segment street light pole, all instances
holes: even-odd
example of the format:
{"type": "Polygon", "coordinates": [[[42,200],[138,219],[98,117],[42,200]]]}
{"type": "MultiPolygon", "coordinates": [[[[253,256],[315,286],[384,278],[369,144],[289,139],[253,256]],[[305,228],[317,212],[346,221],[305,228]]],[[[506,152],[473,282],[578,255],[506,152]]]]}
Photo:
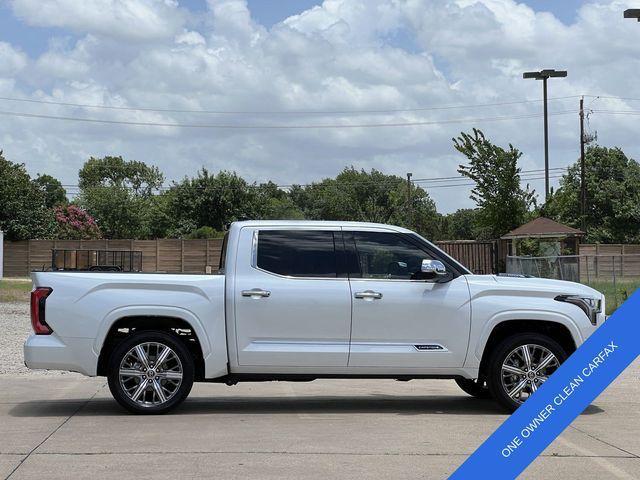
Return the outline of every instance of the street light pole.
{"type": "Polygon", "coordinates": [[[543,82],[544,123],[544,140],[545,162],[545,202],[547,202],[550,194],[549,175],[549,162],[548,139],[548,88],[547,83],[548,79],[553,77],[562,78],[567,77],[567,71],[558,71],[549,69],[533,72],[526,72],[522,75],[524,79],[529,79],[542,80],[543,82]]]}
{"type": "Polygon", "coordinates": [[[547,84],[548,78],[544,76],[543,81],[543,93],[544,115],[544,144],[545,166],[545,201],[547,203],[550,191],[549,178],[549,156],[548,133],[548,95],[547,84]]]}
{"type": "Polygon", "coordinates": [[[407,180],[407,212],[409,215],[409,228],[413,227],[413,211],[412,207],[411,188],[411,181],[412,173],[408,173],[406,174],[407,180]]]}
{"type": "Polygon", "coordinates": [[[580,102],[580,149],[581,155],[580,160],[581,170],[580,179],[581,177],[580,188],[580,203],[581,225],[582,232],[586,232],[586,176],[585,153],[585,144],[584,121],[584,97],[581,97],[580,102]]]}

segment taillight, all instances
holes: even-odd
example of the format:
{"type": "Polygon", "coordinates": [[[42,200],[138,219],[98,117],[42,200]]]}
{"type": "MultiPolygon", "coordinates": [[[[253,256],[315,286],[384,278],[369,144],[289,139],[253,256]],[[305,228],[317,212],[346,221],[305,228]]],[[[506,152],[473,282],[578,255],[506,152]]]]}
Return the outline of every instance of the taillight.
{"type": "Polygon", "coordinates": [[[46,298],[51,294],[52,289],[48,287],[36,287],[31,293],[31,321],[34,332],[38,335],[50,335],[53,331],[47,324],[45,320],[45,306],[46,298]]]}

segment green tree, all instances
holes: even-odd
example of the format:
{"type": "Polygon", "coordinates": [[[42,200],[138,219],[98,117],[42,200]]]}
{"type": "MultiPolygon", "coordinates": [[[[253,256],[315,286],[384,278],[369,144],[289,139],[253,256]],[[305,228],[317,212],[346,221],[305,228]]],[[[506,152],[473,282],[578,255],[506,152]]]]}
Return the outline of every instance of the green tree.
{"type": "Polygon", "coordinates": [[[79,205],[91,214],[96,220],[105,238],[139,238],[142,224],[141,218],[142,208],[141,201],[127,189],[123,187],[94,187],[82,189],[77,201],[79,205]]]}
{"type": "Polygon", "coordinates": [[[181,236],[206,225],[217,231],[225,231],[229,223],[238,220],[258,218],[259,208],[259,199],[256,188],[248,183],[234,172],[222,171],[213,176],[207,169],[203,168],[195,178],[186,178],[172,186],[170,192],[171,212],[178,221],[175,228],[175,234],[181,236]]]}
{"type": "MultiPolygon", "coordinates": [[[[587,149],[585,156],[587,207],[585,221],[588,242],[617,243],[640,243],[640,163],[627,157],[621,149],[592,146],[587,149]]],[[[559,188],[544,206],[545,214],[560,222],[581,229],[580,194],[580,164],[578,160],[561,179],[559,188]]]]}
{"type": "Polygon", "coordinates": [[[56,227],[53,211],[46,206],[44,194],[31,179],[25,168],[24,164],[16,164],[5,159],[0,149],[0,230],[4,231],[8,240],[18,240],[42,238],[51,238],[55,235],[56,227]]]}
{"type": "Polygon", "coordinates": [[[161,238],[172,236],[177,220],[171,211],[171,198],[169,192],[162,193],[138,199],[140,205],[139,228],[139,238],[152,239],[161,238]]]}
{"type": "Polygon", "coordinates": [[[66,193],[66,191],[59,180],[48,174],[38,174],[37,178],[33,180],[34,184],[44,193],[45,205],[49,208],[53,208],[57,206],[64,206],[68,204],[66,193]]]}
{"type": "Polygon", "coordinates": [[[433,239],[437,237],[439,220],[435,204],[426,191],[412,184],[408,193],[406,179],[393,175],[386,175],[374,169],[369,172],[351,167],[345,169],[334,179],[329,178],[305,187],[295,186],[291,189],[290,197],[307,218],[322,220],[362,221],[394,224],[411,228],[433,239]]]}
{"type": "Polygon", "coordinates": [[[102,158],[91,157],[83,166],[79,173],[79,189],[85,189],[95,187],[119,187],[129,189],[137,196],[148,196],[161,187],[164,180],[163,176],[158,167],[149,165],[139,161],[126,161],[120,156],[106,156],[102,158]]]}
{"type": "Polygon", "coordinates": [[[287,220],[304,219],[304,213],[295,203],[290,195],[285,191],[281,189],[274,183],[270,181],[266,183],[261,184],[256,187],[258,217],[262,219],[282,219],[287,220]]]}
{"type": "Polygon", "coordinates": [[[169,215],[165,200],[155,193],[162,185],[164,178],[158,168],[138,161],[126,161],[119,157],[107,156],[103,158],[91,157],[83,166],[79,173],[80,194],[77,203],[95,218],[105,238],[155,238],[165,236],[169,215]]]}
{"type": "Polygon", "coordinates": [[[524,190],[520,184],[520,168],[516,165],[522,153],[510,144],[507,150],[490,142],[479,129],[473,129],[472,135],[462,132],[459,137],[453,139],[454,147],[469,160],[468,165],[460,165],[458,171],[462,175],[474,181],[476,186],[472,189],[470,197],[478,207],[476,226],[480,237],[487,238],[497,238],[524,223],[530,215],[531,208],[535,206],[535,191],[529,191],[528,185],[524,190]]]}
{"type": "Polygon", "coordinates": [[[478,213],[478,209],[458,209],[457,211],[443,216],[442,218],[441,233],[443,239],[452,240],[472,240],[477,238],[478,234],[476,229],[476,225],[478,213]]]}

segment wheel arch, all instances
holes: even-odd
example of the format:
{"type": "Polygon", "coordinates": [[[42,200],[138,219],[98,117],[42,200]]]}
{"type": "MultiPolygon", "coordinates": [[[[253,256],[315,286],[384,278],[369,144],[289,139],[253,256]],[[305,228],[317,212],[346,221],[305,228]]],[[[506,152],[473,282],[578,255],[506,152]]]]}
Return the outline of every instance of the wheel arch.
{"type": "Polygon", "coordinates": [[[519,318],[502,319],[493,323],[484,331],[475,354],[480,360],[479,377],[486,375],[489,361],[492,352],[502,340],[516,334],[523,333],[533,333],[544,334],[559,343],[569,356],[583,342],[579,329],[570,319],[559,316],[553,319],[519,318]]]}
{"type": "Polygon", "coordinates": [[[94,344],[94,351],[98,358],[97,375],[105,375],[109,356],[114,347],[121,339],[135,331],[148,330],[171,331],[184,341],[193,353],[198,376],[204,376],[205,364],[211,353],[210,342],[202,325],[198,318],[190,312],[181,308],[136,307],[119,309],[112,312],[101,323],[99,331],[94,344]]]}

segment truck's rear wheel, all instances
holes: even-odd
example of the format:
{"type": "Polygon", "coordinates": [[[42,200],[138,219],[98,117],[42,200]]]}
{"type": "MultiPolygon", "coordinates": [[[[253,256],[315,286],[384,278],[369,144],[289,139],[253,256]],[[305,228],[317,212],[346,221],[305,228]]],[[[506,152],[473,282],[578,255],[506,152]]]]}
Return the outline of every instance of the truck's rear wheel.
{"type": "Polygon", "coordinates": [[[188,395],[192,387],[194,376],[194,361],[189,351],[180,339],[168,333],[157,331],[144,331],[135,333],[118,344],[111,354],[109,362],[108,380],[110,391],[118,403],[133,413],[146,414],[158,414],[165,413],[179,405],[188,395]]]}
{"type": "Polygon", "coordinates": [[[489,390],[484,381],[481,383],[477,380],[468,379],[464,378],[457,378],[455,381],[460,388],[466,393],[476,398],[481,399],[486,399],[491,398],[491,394],[489,390]]]}
{"type": "Polygon", "coordinates": [[[512,336],[505,339],[497,347],[490,361],[488,383],[493,397],[502,405],[510,411],[514,411],[530,397],[567,358],[567,353],[559,344],[549,337],[541,334],[533,333],[526,333],[512,336]]]}

